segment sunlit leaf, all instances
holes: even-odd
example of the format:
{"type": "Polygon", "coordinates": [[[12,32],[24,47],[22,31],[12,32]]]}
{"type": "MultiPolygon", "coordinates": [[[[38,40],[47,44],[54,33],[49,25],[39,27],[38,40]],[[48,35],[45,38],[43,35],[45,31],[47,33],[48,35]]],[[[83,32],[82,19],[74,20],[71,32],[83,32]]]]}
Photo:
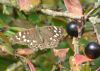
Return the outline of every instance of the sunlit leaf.
{"type": "Polygon", "coordinates": [[[38,0],[18,0],[18,2],[20,10],[27,11],[31,10],[32,8],[37,7],[40,3],[42,1],[38,0]]]}
{"type": "Polygon", "coordinates": [[[66,48],[62,49],[54,49],[53,52],[54,50],[54,55],[59,57],[61,61],[64,61],[69,49],[70,48],[66,48]]]}
{"type": "Polygon", "coordinates": [[[79,1],[80,0],[64,0],[64,3],[66,7],[68,12],[74,14],[72,15],[81,16],[83,15],[82,7],[79,1]]]}
{"type": "Polygon", "coordinates": [[[90,66],[89,63],[85,63],[87,64],[83,64],[80,71],[92,71],[90,66]]]}
{"type": "Polygon", "coordinates": [[[92,61],[92,59],[90,59],[87,57],[83,55],[75,55],[75,60],[76,64],[79,64],[77,65],[84,63],[85,62],[92,61]]]}
{"type": "Polygon", "coordinates": [[[0,33],[0,37],[4,43],[2,45],[4,46],[2,48],[10,54],[14,55],[13,54],[13,50],[14,52],[13,48],[12,48],[8,38],[2,33],[0,33]]]}

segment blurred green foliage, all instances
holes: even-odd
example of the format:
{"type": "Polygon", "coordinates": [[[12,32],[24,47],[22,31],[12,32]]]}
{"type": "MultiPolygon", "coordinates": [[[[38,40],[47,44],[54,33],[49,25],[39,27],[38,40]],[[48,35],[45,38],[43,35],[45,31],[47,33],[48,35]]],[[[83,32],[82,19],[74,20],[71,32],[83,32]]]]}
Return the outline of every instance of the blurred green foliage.
{"type": "MultiPolygon", "coordinates": [[[[0,31],[5,27],[6,27],[5,32],[0,33],[1,34],[5,36],[8,39],[1,39],[4,38],[0,35],[0,45],[7,47],[6,49],[8,53],[11,52],[10,54],[14,53],[13,52],[18,46],[19,45],[15,46],[16,48],[12,48],[12,44],[11,46],[10,41],[7,41],[10,37],[14,35],[19,31],[23,30],[25,28],[31,28],[37,26],[53,25],[58,26],[63,26],[66,30],[66,25],[68,21],[68,18],[62,17],[55,17],[49,16],[37,11],[35,11],[28,13],[23,12],[18,10],[18,9],[11,7],[7,6],[6,11],[6,13],[3,9],[3,7],[4,6],[0,5],[0,29],[1,27],[0,31]]],[[[51,71],[51,70],[53,66],[54,64],[55,66],[58,60],[58,58],[54,56],[53,52],[51,50],[47,50],[45,53],[38,56],[34,59],[32,60],[36,67],[37,71],[51,71]]],[[[40,5],[44,8],[49,8],[55,10],[61,11],[65,11],[66,9],[63,3],[63,0],[42,0],[42,5],[40,5]]],[[[66,56],[65,62],[63,63],[64,67],[64,71],[69,71],[70,67],[68,61],[69,61],[69,57],[72,55],[73,55],[72,45],[71,43],[72,39],[69,40],[65,39],[59,44],[58,48],[70,48],[70,49],[67,55],[66,56]]],[[[11,64],[17,63],[20,60],[18,60],[14,57],[8,58],[11,56],[7,55],[9,56],[3,56],[0,54],[1,55],[0,58],[0,71],[7,71],[6,69],[10,66],[12,65],[13,68],[13,65],[11,64]]],[[[94,37],[92,37],[90,33],[87,34],[87,32],[90,32],[93,34],[94,33],[93,30],[91,23],[88,21],[87,20],[85,27],[86,28],[85,31],[86,31],[85,36],[82,37],[80,41],[80,45],[84,47],[81,48],[84,49],[87,43],[92,40],[96,38],[94,37]]],[[[89,12],[93,7],[93,2],[94,4],[95,0],[80,0],[82,5],[84,9],[85,14],[89,12]]],[[[96,59],[95,58],[94,63],[95,65],[92,64],[91,67],[92,67],[92,71],[93,71],[98,67],[100,67],[100,58],[96,59]]],[[[92,15],[93,16],[99,16],[100,18],[100,9],[96,10],[92,15]]],[[[83,65],[83,70],[80,71],[90,71],[88,65],[84,67],[83,65]],[[85,67],[87,67],[88,69],[89,70],[85,70],[85,67]]],[[[16,71],[24,71],[22,66],[20,67],[18,67],[17,70],[13,70],[16,71]]],[[[100,29],[100,27],[97,28],[100,29]]],[[[100,33],[100,30],[98,30],[99,31],[100,33]]],[[[1,54],[1,50],[0,52],[1,54]]],[[[82,53],[84,53],[83,51],[82,53]]]]}

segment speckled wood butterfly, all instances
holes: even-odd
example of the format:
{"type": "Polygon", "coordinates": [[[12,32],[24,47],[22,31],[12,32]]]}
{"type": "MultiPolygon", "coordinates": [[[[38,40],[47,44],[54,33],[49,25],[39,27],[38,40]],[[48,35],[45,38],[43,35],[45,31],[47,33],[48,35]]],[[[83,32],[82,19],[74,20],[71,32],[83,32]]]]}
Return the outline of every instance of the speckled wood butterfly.
{"type": "Polygon", "coordinates": [[[21,32],[19,32],[14,36],[11,38],[12,42],[15,43],[27,45],[31,48],[34,50],[32,51],[37,51],[39,48],[41,50],[47,48],[54,48],[58,46],[60,40],[65,36],[66,36],[66,32],[64,28],[60,27],[52,26],[42,26],[44,27],[40,27],[28,29],[21,32]]]}

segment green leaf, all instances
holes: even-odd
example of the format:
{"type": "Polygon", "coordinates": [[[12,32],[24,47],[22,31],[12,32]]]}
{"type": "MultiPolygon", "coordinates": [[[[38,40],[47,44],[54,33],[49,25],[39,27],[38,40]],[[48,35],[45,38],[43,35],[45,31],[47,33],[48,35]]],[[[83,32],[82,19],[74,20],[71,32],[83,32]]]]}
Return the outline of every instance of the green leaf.
{"type": "Polygon", "coordinates": [[[8,38],[2,33],[0,33],[0,38],[2,39],[3,43],[2,44],[2,48],[8,53],[12,55],[13,55],[14,50],[13,49],[11,46],[11,45],[8,38]]]}
{"type": "Polygon", "coordinates": [[[89,63],[85,63],[87,64],[83,64],[80,71],[91,71],[91,69],[89,63]]]}
{"type": "Polygon", "coordinates": [[[60,48],[70,48],[69,44],[65,41],[64,43],[64,41],[62,42],[57,46],[60,48]]]}
{"type": "Polygon", "coordinates": [[[60,26],[66,27],[66,20],[62,18],[56,17],[54,18],[53,18],[51,23],[53,24],[51,25],[60,26]]]}
{"type": "MultiPolygon", "coordinates": [[[[11,18],[10,17],[5,15],[0,12],[0,20],[4,21],[3,22],[3,24],[9,24],[11,22],[11,18]]],[[[1,23],[0,22],[0,24],[1,24],[1,23]]]]}
{"type": "Polygon", "coordinates": [[[0,57],[0,71],[6,71],[6,68],[15,61],[11,60],[13,59],[8,59],[0,57]]]}
{"type": "Polygon", "coordinates": [[[17,32],[25,30],[25,28],[15,27],[10,27],[9,30],[17,32]]]}
{"type": "Polygon", "coordinates": [[[0,21],[0,28],[2,28],[5,24],[1,18],[0,21]]]}
{"type": "Polygon", "coordinates": [[[9,31],[4,32],[4,36],[5,35],[9,37],[13,37],[11,36],[15,35],[15,33],[11,31],[7,30],[9,31]]]}
{"type": "Polygon", "coordinates": [[[79,43],[85,47],[88,43],[89,41],[83,38],[81,38],[79,42],[79,43]]]}
{"type": "Polygon", "coordinates": [[[35,24],[39,22],[40,18],[39,20],[39,15],[35,13],[33,13],[28,16],[28,20],[32,22],[34,24],[35,22],[35,24]]]}
{"type": "Polygon", "coordinates": [[[10,44],[2,44],[5,46],[1,47],[9,54],[13,55],[14,51],[14,49],[10,46],[8,45],[10,44]]]}

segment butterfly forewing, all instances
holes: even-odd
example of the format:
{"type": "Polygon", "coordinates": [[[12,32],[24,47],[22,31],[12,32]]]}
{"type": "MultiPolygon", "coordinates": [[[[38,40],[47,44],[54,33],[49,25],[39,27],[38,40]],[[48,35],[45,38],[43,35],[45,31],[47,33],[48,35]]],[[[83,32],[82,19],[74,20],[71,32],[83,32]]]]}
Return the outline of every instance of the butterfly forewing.
{"type": "Polygon", "coordinates": [[[58,45],[60,40],[63,36],[62,37],[63,33],[62,34],[63,31],[61,30],[65,30],[60,27],[59,29],[59,27],[51,26],[44,26],[46,27],[41,27],[40,30],[42,32],[42,36],[44,39],[45,47],[48,48],[53,48],[58,46],[56,45],[58,45]]]}
{"type": "Polygon", "coordinates": [[[12,42],[15,43],[26,45],[27,45],[31,48],[32,46],[34,49],[37,48],[37,45],[43,42],[40,38],[38,34],[36,29],[34,28],[30,29],[28,29],[21,32],[19,32],[14,36],[11,38],[12,42]]]}
{"type": "Polygon", "coordinates": [[[15,43],[27,45],[34,50],[35,50],[42,49],[40,50],[47,48],[54,48],[58,46],[60,40],[61,40],[65,33],[64,31],[66,31],[64,29],[60,27],[50,26],[45,26],[43,27],[35,28],[24,30],[26,31],[19,32],[13,37],[12,38],[13,42],[15,43]]]}

